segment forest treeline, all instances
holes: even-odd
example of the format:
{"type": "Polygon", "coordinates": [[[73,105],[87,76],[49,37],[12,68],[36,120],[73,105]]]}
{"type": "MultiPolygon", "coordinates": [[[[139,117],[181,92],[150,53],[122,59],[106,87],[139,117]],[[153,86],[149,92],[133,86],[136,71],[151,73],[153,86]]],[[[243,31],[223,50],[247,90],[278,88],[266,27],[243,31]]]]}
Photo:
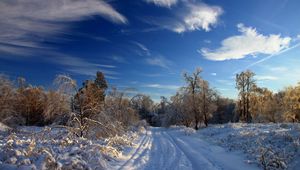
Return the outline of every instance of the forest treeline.
{"type": "Polygon", "coordinates": [[[186,73],[184,75],[186,85],[177,91],[176,95],[170,97],[170,101],[163,99],[160,104],[163,109],[165,114],[159,115],[157,120],[163,120],[162,123],[166,126],[175,124],[183,125],[197,129],[202,125],[206,126],[210,123],[218,123],[239,122],[256,123],[299,122],[300,118],[300,83],[295,86],[289,86],[280,91],[275,93],[265,87],[259,87],[256,82],[255,77],[255,73],[249,70],[244,71],[236,75],[236,88],[238,92],[237,100],[234,100],[222,97],[215,89],[211,87],[209,83],[200,76],[202,71],[199,67],[190,75],[186,73]]]}
{"type": "Polygon", "coordinates": [[[287,87],[276,93],[264,87],[258,87],[254,77],[254,73],[248,70],[240,73],[236,75],[236,89],[239,91],[237,100],[228,99],[223,97],[205,80],[201,76],[202,69],[198,68],[191,74],[185,73],[183,77],[186,83],[169,99],[162,97],[160,103],[155,103],[149,96],[142,94],[132,94],[124,90],[121,91],[114,87],[109,87],[102,72],[97,72],[94,80],[86,80],[79,88],[75,80],[68,76],[64,75],[58,75],[54,80],[52,89],[45,90],[42,86],[35,86],[28,84],[24,78],[19,78],[13,81],[7,75],[0,75],[0,121],[12,126],[17,125],[36,125],[41,126],[53,124],[63,126],[72,129],[77,136],[86,137],[91,135],[100,137],[114,135],[142,122],[138,120],[146,120],[150,125],[157,126],[183,125],[197,129],[201,126],[206,126],[210,123],[245,122],[249,123],[276,122],[298,122],[300,119],[300,84],[293,86],[287,87]]]}
{"type": "Polygon", "coordinates": [[[114,88],[108,91],[108,86],[103,73],[97,72],[95,80],[87,80],[83,82],[82,87],[78,87],[76,81],[65,75],[58,75],[55,79],[53,83],[54,88],[50,90],[46,90],[42,87],[33,86],[27,83],[24,78],[18,78],[16,83],[12,81],[5,75],[0,75],[0,121],[11,126],[22,125],[32,126],[56,125],[67,128],[79,137],[105,137],[120,134],[138,123],[139,118],[137,110],[133,107],[132,103],[125,93],[121,92],[114,88]]]}

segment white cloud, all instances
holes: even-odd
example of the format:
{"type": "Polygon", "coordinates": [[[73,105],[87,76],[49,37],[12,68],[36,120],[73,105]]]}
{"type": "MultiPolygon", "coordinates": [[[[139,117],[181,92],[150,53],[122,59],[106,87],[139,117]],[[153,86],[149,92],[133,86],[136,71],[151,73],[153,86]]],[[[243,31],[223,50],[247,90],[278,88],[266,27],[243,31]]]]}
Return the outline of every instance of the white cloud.
{"type": "Polygon", "coordinates": [[[163,7],[171,8],[170,7],[177,4],[178,0],[144,0],[149,3],[153,3],[158,6],[163,7]]]}
{"type": "Polygon", "coordinates": [[[179,88],[180,88],[180,86],[174,85],[169,85],[155,84],[146,84],[148,85],[144,85],[144,87],[155,88],[163,89],[176,90],[179,88]]]}
{"type": "Polygon", "coordinates": [[[255,78],[257,80],[262,81],[266,80],[264,81],[273,80],[278,80],[278,77],[272,76],[264,76],[256,75],[255,78]]]}
{"type": "Polygon", "coordinates": [[[206,58],[210,60],[220,61],[234,59],[241,59],[247,56],[247,55],[268,54],[272,55],[277,53],[283,50],[288,48],[290,43],[291,39],[290,37],[283,37],[279,34],[275,34],[265,35],[258,33],[256,29],[251,27],[246,27],[242,24],[237,24],[238,30],[242,34],[230,37],[229,37],[222,41],[222,45],[219,49],[211,50],[203,48],[199,52],[206,58]]]}
{"type": "Polygon", "coordinates": [[[212,76],[216,76],[218,74],[216,73],[211,73],[212,76]]]}
{"type": "Polygon", "coordinates": [[[171,11],[172,17],[164,17],[156,18],[146,17],[141,20],[144,22],[156,26],[152,31],[163,29],[170,30],[177,33],[181,33],[189,31],[203,30],[208,32],[213,27],[219,23],[219,18],[223,13],[223,9],[219,6],[214,6],[203,3],[197,3],[193,1],[186,0],[182,1],[181,5],[177,8],[171,11]]]}
{"type": "Polygon", "coordinates": [[[219,21],[219,17],[223,12],[222,8],[218,6],[210,6],[206,4],[202,3],[196,5],[194,4],[188,4],[188,11],[189,11],[184,17],[183,15],[183,20],[181,24],[180,24],[172,30],[179,33],[181,33],[187,31],[201,30],[210,31],[212,26],[216,25],[219,21]]]}
{"type": "Polygon", "coordinates": [[[169,69],[169,68],[172,64],[172,62],[164,57],[160,56],[159,57],[149,58],[146,59],[146,62],[151,65],[158,66],[164,68],[169,69]]]}
{"type": "Polygon", "coordinates": [[[2,0],[0,3],[0,34],[1,52],[10,53],[9,48],[11,46],[23,48],[41,48],[40,42],[42,41],[49,40],[50,35],[63,33],[67,27],[66,22],[79,21],[91,16],[98,15],[103,17],[113,22],[123,24],[127,23],[127,19],[121,14],[115,10],[112,6],[105,2],[100,0],[53,0],[47,0],[43,1],[39,0],[2,0]],[[9,49],[5,50],[5,48],[9,49]]]}

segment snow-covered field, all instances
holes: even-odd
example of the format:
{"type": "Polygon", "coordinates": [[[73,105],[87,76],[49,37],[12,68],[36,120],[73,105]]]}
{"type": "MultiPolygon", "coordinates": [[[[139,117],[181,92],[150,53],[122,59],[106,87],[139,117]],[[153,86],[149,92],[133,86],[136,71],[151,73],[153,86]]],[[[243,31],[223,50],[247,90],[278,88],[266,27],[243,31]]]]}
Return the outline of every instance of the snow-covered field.
{"type": "Polygon", "coordinates": [[[271,166],[279,162],[279,169],[298,169],[300,160],[299,154],[300,124],[236,124],[215,125],[198,131],[188,128],[182,127],[160,128],[150,128],[137,132],[129,132],[125,135],[108,139],[90,140],[70,137],[66,130],[58,128],[50,128],[24,127],[20,128],[14,133],[8,132],[12,130],[0,123],[0,169],[125,169],[147,169],[151,170],[162,169],[182,170],[189,169],[226,169],[230,170],[235,169],[263,169],[262,156],[267,168],[272,169],[277,169],[271,166]]]}
{"type": "Polygon", "coordinates": [[[272,123],[268,124],[250,124],[234,123],[232,124],[215,125],[204,129],[200,130],[196,135],[210,142],[221,146],[227,148],[228,151],[242,151],[247,157],[248,162],[256,164],[260,166],[261,168],[265,166],[270,169],[276,169],[275,167],[279,167],[278,169],[299,169],[300,165],[300,123],[290,124],[276,124],[272,123]]]}

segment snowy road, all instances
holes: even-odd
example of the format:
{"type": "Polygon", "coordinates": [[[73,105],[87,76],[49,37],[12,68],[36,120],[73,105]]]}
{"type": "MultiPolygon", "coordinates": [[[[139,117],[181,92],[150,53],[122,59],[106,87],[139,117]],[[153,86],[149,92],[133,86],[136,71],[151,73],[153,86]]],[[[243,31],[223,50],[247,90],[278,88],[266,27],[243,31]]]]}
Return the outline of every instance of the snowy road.
{"type": "Polygon", "coordinates": [[[244,162],[243,156],[236,153],[231,153],[218,146],[212,145],[198,137],[188,136],[183,135],[182,132],[169,130],[162,128],[150,128],[144,136],[140,140],[137,148],[133,150],[127,155],[128,159],[124,163],[119,169],[125,170],[132,169],[157,170],[160,169],[169,170],[186,170],[195,169],[199,170],[203,169],[208,170],[222,169],[227,170],[241,169],[245,170],[250,169],[259,169],[253,165],[250,165],[244,162]]]}

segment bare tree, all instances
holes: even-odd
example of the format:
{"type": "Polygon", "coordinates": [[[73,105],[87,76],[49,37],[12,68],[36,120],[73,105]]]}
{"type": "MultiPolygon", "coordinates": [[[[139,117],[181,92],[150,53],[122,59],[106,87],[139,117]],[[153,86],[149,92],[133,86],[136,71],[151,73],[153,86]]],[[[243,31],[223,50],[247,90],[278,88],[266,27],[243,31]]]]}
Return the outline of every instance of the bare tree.
{"type": "Polygon", "coordinates": [[[130,107],[131,105],[130,100],[126,96],[125,92],[120,92],[113,88],[109,93],[107,97],[105,91],[107,87],[107,84],[102,73],[98,72],[95,81],[89,80],[85,81],[82,88],[78,89],[76,86],[76,82],[69,77],[64,75],[58,76],[56,80],[58,87],[62,91],[67,92],[72,96],[76,96],[71,98],[72,102],[71,106],[72,106],[73,115],[69,123],[73,128],[75,134],[80,137],[104,137],[114,135],[118,133],[118,131],[122,131],[122,127],[126,126],[132,123],[132,121],[136,121],[137,117],[135,110],[130,107]]]}
{"type": "Polygon", "coordinates": [[[201,74],[202,70],[201,68],[197,68],[193,74],[191,75],[186,74],[188,73],[184,73],[184,77],[187,84],[186,90],[187,89],[189,95],[189,99],[191,106],[195,123],[195,128],[197,131],[198,127],[199,122],[200,124],[201,118],[201,113],[199,109],[200,101],[199,95],[198,95],[200,91],[200,84],[202,80],[201,76],[200,78],[200,72],[201,74]]]}
{"type": "Polygon", "coordinates": [[[234,110],[236,105],[234,100],[232,99],[226,98],[219,96],[217,96],[215,104],[216,104],[217,108],[217,110],[213,113],[213,117],[211,121],[213,123],[215,123],[219,124],[231,122],[235,121],[234,118],[234,110]]]}
{"type": "Polygon", "coordinates": [[[30,86],[24,89],[20,89],[18,95],[17,110],[17,112],[21,114],[25,119],[25,124],[28,125],[43,125],[44,123],[43,114],[45,106],[46,96],[42,87],[30,87],[30,86]]]}
{"type": "Polygon", "coordinates": [[[15,114],[16,112],[14,106],[16,95],[13,85],[13,84],[6,75],[0,74],[0,117],[1,121],[6,123],[13,119],[14,116],[16,116],[15,114]]]}
{"type": "Polygon", "coordinates": [[[216,101],[217,99],[217,92],[209,87],[209,83],[207,81],[203,80],[201,80],[200,84],[201,92],[200,90],[201,100],[201,104],[200,111],[203,116],[203,120],[206,127],[208,126],[208,121],[210,117],[211,119],[213,112],[215,112],[217,109],[216,101]]]}
{"type": "Polygon", "coordinates": [[[63,124],[67,123],[67,119],[69,118],[71,111],[70,98],[63,94],[58,91],[52,91],[52,90],[46,93],[46,98],[44,112],[43,111],[44,123],[47,124],[55,123],[59,124],[63,124]]]}
{"type": "Polygon", "coordinates": [[[284,112],[283,116],[285,121],[294,122],[299,122],[300,118],[300,83],[298,83],[298,85],[294,87],[289,87],[284,90],[284,95],[283,102],[284,112]]]}
{"type": "Polygon", "coordinates": [[[193,111],[191,106],[190,108],[190,97],[186,90],[183,88],[177,92],[176,95],[172,96],[171,99],[171,103],[170,105],[172,109],[170,109],[168,114],[169,116],[169,124],[182,124],[187,127],[190,127],[193,121],[193,111]]]}
{"type": "Polygon", "coordinates": [[[189,76],[186,72],[184,75],[187,85],[186,89],[189,97],[189,102],[191,105],[192,111],[194,118],[195,128],[197,131],[199,123],[202,121],[204,122],[205,126],[208,126],[208,121],[212,116],[212,114],[217,108],[215,104],[216,99],[217,95],[216,91],[209,87],[209,83],[201,78],[199,73],[203,72],[201,68],[197,68],[193,74],[189,76]]]}
{"type": "Polygon", "coordinates": [[[251,115],[249,110],[250,106],[250,96],[253,91],[253,88],[255,84],[255,80],[253,78],[255,74],[249,70],[246,71],[236,75],[236,87],[239,91],[239,97],[238,104],[240,113],[239,114],[241,119],[249,123],[250,121],[251,123],[251,115]]]}
{"type": "Polygon", "coordinates": [[[262,88],[254,86],[254,89],[250,97],[250,108],[251,116],[253,120],[253,122],[273,122],[275,123],[277,119],[278,121],[278,116],[280,109],[276,99],[275,96],[272,91],[271,91],[266,88],[262,88]]]}
{"type": "Polygon", "coordinates": [[[113,87],[109,93],[105,100],[105,113],[109,115],[115,120],[112,121],[117,121],[121,123],[124,127],[129,127],[129,126],[134,124],[138,119],[138,115],[137,110],[134,109],[131,105],[130,100],[126,91],[131,89],[126,89],[122,91],[120,91],[113,87]]]}
{"type": "Polygon", "coordinates": [[[138,94],[134,96],[133,96],[130,101],[132,107],[137,110],[141,119],[143,119],[147,120],[148,123],[152,124],[151,120],[153,116],[154,103],[150,97],[151,96],[149,96],[142,94],[138,94]]]}

